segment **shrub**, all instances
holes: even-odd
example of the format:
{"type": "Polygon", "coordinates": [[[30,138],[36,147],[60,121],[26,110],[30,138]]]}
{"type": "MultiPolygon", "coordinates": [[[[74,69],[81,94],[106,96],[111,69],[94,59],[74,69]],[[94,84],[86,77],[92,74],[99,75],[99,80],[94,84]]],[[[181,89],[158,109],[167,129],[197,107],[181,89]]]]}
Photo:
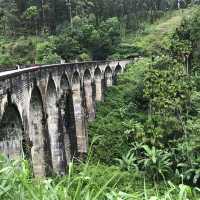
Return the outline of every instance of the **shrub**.
{"type": "Polygon", "coordinates": [[[172,171],[171,166],[172,168],[171,154],[166,151],[164,151],[157,149],[154,147],[150,148],[149,146],[145,145],[143,146],[144,152],[144,158],[140,161],[140,165],[141,163],[144,171],[145,169],[145,173],[150,177],[153,177],[154,180],[158,180],[162,177],[165,181],[165,177],[172,174],[172,171]]]}
{"type": "Polygon", "coordinates": [[[54,43],[52,42],[54,41],[48,41],[44,42],[41,42],[37,44],[36,53],[36,62],[40,64],[51,64],[60,62],[61,58],[60,56],[59,56],[55,53],[56,47],[54,43]]]}
{"type": "Polygon", "coordinates": [[[35,46],[32,40],[30,39],[26,40],[22,37],[23,38],[18,39],[14,44],[10,46],[10,55],[14,61],[15,63],[20,64],[31,64],[35,63],[35,46]]]}

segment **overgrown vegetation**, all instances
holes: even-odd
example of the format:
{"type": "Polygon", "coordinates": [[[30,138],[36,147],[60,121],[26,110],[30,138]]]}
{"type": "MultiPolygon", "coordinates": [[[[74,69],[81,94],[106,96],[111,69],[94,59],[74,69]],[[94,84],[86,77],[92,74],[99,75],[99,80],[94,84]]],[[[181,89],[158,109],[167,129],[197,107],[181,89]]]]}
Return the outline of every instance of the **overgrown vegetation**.
{"type": "Polygon", "coordinates": [[[119,167],[113,166],[110,167],[99,164],[97,165],[93,165],[89,163],[76,166],[72,163],[69,166],[68,176],[62,178],[58,178],[42,180],[36,180],[32,178],[31,171],[27,162],[26,161],[20,162],[17,161],[11,162],[1,158],[0,161],[0,196],[2,200],[14,200],[18,199],[35,200],[47,199],[58,200],[99,200],[114,200],[118,199],[127,200],[131,199],[138,200],[169,200],[176,199],[180,200],[189,199],[194,200],[198,199],[199,188],[192,188],[183,184],[177,186],[170,182],[160,185],[154,185],[146,182],[145,177],[141,179],[131,172],[121,171],[119,167]],[[156,191],[155,193],[154,187],[156,187],[156,191]]]}
{"type": "MultiPolygon", "coordinates": [[[[200,178],[199,167],[199,100],[199,76],[198,72],[199,60],[198,50],[200,27],[198,24],[200,20],[199,8],[193,10],[192,16],[184,18],[179,28],[171,32],[167,31],[169,45],[162,47],[162,40],[160,43],[162,51],[158,52],[154,51],[150,51],[147,55],[153,55],[149,58],[143,58],[135,63],[130,65],[127,71],[122,75],[118,81],[119,85],[111,88],[107,95],[105,102],[98,107],[97,121],[90,125],[90,132],[92,137],[101,136],[94,146],[94,159],[110,165],[118,164],[122,170],[143,173],[149,180],[153,180],[157,183],[164,181],[172,180],[177,183],[182,183],[192,186],[199,186],[200,178]]],[[[160,33],[159,38],[166,40],[166,33],[160,33]]],[[[159,41],[156,41],[152,45],[152,46],[159,41]]],[[[154,39],[156,40],[156,33],[154,39]]]]}

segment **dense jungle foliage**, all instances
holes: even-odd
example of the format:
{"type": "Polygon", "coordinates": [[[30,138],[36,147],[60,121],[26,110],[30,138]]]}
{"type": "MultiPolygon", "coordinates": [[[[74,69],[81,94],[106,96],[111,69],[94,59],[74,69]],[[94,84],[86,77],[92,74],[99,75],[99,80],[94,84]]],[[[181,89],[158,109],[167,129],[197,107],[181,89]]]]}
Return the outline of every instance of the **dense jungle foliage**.
{"type": "MultiPolygon", "coordinates": [[[[5,200],[10,199],[17,200],[29,199],[39,200],[43,199],[62,200],[137,200],[196,200],[200,199],[200,111],[200,75],[199,71],[200,59],[200,7],[192,7],[182,10],[169,12],[159,19],[155,20],[153,24],[147,24],[137,33],[128,32],[126,37],[120,37],[116,49],[115,56],[123,57],[139,55],[144,55],[134,60],[119,78],[116,85],[107,90],[104,102],[97,105],[97,119],[89,125],[89,132],[91,147],[87,160],[79,163],[70,163],[67,176],[44,179],[34,179],[28,161],[9,161],[4,158],[0,158],[0,199],[5,200]]],[[[120,17],[102,20],[95,15],[96,27],[100,28],[102,23],[113,25],[113,20],[119,20],[121,28],[120,17]]],[[[58,36],[42,36],[42,25],[40,25],[41,33],[41,45],[58,36]]],[[[14,39],[8,46],[15,44],[19,39],[14,39]]],[[[27,38],[22,40],[27,46],[27,38]]],[[[50,50],[46,55],[52,55],[50,50]]],[[[34,39],[40,37],[30,36],[34,39]]],[[[129,26],[129,30],[134,27],[129,26]]],[[[5,47],[5,51],[10,48],[5,47]]]]}
{"type": "MultiPolygon", "coordinates": [[[[163,16],[166,11],[176,9],[177,7],[177,0],[158,0],[154,1],[150,0],[59,0],[55,1],[51,0],[0,0],[0,64],[4,65],[12,65],[19,64],[21,65],[38,63],[36,64],[57,63],[62,59],[67,62],[77,60],[81,61],[92,60],[102,60],[114,58],[121,58],[129,56],[129,52],[127,55],[118,54],[119,51],[129,51],[133,57],[134,53],[138,54],[138,49],[129,46],[125,48],[119,45],[122,38],[126,37],[127,32],[133,33],[137,31],[143,31],[146,23],[153,22],[160,17],[163,16]]],[[[183,8],[192,3],[198,3],[198,1],[185,0],[181,0],[179,5],[183,8]]]]}

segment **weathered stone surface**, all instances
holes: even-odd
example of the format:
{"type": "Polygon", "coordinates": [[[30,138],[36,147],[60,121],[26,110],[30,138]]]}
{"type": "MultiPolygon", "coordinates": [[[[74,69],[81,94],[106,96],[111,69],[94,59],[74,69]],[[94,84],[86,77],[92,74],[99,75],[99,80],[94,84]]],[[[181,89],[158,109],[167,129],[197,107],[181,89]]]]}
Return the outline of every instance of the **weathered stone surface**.
{"type": "Polygon", "coordinates": [[[94,76],[95,92],[95,100],[98,102],[103,100],[103,88],[102,81],[103,83],[102,79],[103,81],[102,73],[99,67],[98,67],[95,69],[94,76]]]}
{"type": "Polygon", "coordinates": [[[110,66],[107,66],[104,73],[104,77],[105,89],[113,85],[113,79],[112,68],[111,70],[110,66]]]}
{"type": "Polygon", "coordinates": [[[84,74],[84,81],[83,79],[84,85],[84,93],[85,107],[87,119],[91,121],[94,120],[95,116],[95,114],[94,103],[95,103],[93,98],[92,83],[92,78],[89,70],[86,70],[84,74]]]}
{"type": "Polygon", "coordinates": [[[128,61],[120,61],[118,62],[92,62],[68,64],[49,65],[38,67],[27,68],[22,70],[3,73],[0,73],[0,152],[11,158],[15,158],[24,155],[30,158],[32,163],[35,176],[45,176],[51,172],[59,174],[65,173],[66,166],[74,156],[81,155],[87,153],[88,146],[87,125],[87,120],[93,120],[95,117],[95,101],[103,101],[103,90],[110,86],[117,81],[117,75],[123,71],[128,61]]]}

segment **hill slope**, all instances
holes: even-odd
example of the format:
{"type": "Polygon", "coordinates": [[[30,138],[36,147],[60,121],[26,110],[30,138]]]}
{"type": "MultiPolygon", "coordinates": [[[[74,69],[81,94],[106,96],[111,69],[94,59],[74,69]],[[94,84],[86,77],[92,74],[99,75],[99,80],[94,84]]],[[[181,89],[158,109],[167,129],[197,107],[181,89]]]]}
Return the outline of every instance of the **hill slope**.
{"type": "Polygon", "coordinates": [[[136,34],[130,34],[130,33],[124,38],[123,39],[121,44],[119,50],[118,50],[122,57],[133,57],[139,55],[150,55],[153,53],[162,53],[160,52],[169,48],[170,41],[170,37],[181,23],[183,19],[188,17],[191,13],[195,11],[195,8],[189,8],[184,10],[178,11],[174,11],[169,13],[164,17],[159,20],[155,23],[151,25],[147,24],[144,29],[143,31],[140,31],[136,34]]]}
{"type": "MultiPolygon", "coordinates": [[[[189,118],[189,113],[184,111],[183,113],[173,112],[178,108],[185,109],[187,97],[189,89],[188,77],[183,70],[183,65],[173,60],[167,55],[161,56],[153,61],[150,55],[154,52],[162,54],[156,47],[168,49],[170,45],[171,36],[180,24],[183,17],[191,13],[191,10],[187,10],[182,13],[177,12],[153,25],[148,27],[142,35],[137,37],[131,36],[124,41],[123,45],[133,45],[143,50],[148,56],[128,66],[127,71],[118,79],[118,85],[110,88],[106,94],[105,101],[97,106],[97,120],[89,126],[92,152],[88,155],[88,160],[77,165],[70,163],[68,175],[65,177],[42,180],[33,179],[31,171],[26,162],[19,162],[10,163],[1,158],[0,167],[0,199],[5,200],[11,199],[30,200],[52,199],[65,200],[160,200],[195,200],[200,199],[199,189],[183,184],[185,174],[182,174],[184,168],[188,163],[187,157],[191,163],[193,158],[189,148],[186,152],[184,148],[188,147],[192,148],[192,143],[185,142],[179,134],[176,138],[171,138],[171,133],[178,134],[182,133],[184,127],[179,123],[189,118]],[[175,114],[181,114],[180,120],[173,116],[175,114]],[[150,106],[149,95],[153,100],[150,106]],[[174,139],[175,145],[169,142],[174,139]],[[164,112],[156,112],[161,109],[164,112]],[[180,164],[175,170],[177,163],[180,164]],[[179,172],[181,174],[174,173],[174,171],[179,172]]],[[[190,125],[196,126],[186,126],[189,134],[183,136],[189,140],[193,129],[198,133],[199,127],[194,121],[190,121],[190,125]]],[[[193,168],[190,166],[189,170],[185,169],[187,177],[191,176],[196,173],[195,180],[198,179],[198,171],[190,171],[196,166],[195,163],[199,166],[198,160],[195,160],[193,168]]]]}

